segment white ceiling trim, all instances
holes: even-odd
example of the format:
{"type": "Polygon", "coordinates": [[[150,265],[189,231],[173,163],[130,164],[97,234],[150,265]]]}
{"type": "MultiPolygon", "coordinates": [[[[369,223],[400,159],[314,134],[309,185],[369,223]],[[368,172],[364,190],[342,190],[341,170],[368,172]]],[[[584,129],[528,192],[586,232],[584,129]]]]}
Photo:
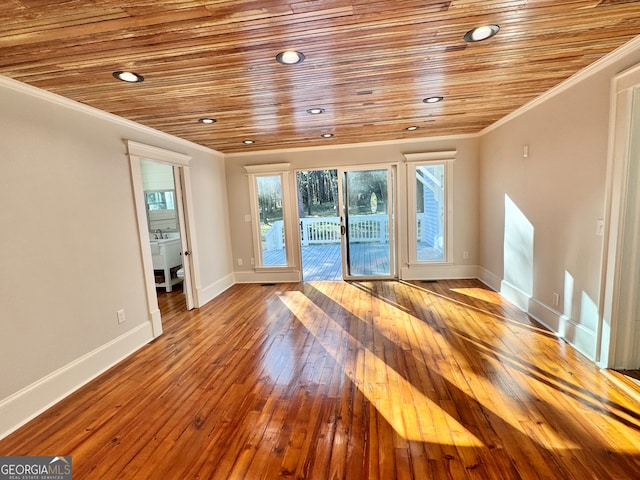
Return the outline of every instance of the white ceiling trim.
{"type": "Polygon", "coordinates": [[[576,73],[567,79],[518,109],[497,121],[479,132],[480,136],[490,132],[533,109],[555,96],[565,91],[591,76],[611,66],[628,54],[640,48],[640,35],[576,73]]]}
{"type": "Polygon", "coordinates": [[[4,76],[0,75],[0,88],[5,88],[66,108],[128,128],[165,140],[169,140],[175,143],[179,143],[192,148],[222,156],[222,153],[199,144],[171,135],[124,118],[90,106],[53,93],[12,79],[4,76]]]}

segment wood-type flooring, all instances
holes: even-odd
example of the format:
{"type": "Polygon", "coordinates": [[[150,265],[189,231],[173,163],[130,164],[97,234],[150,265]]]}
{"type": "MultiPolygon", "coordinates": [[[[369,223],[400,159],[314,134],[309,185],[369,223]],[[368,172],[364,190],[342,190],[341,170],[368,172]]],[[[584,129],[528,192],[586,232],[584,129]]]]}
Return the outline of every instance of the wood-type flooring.
{"type": "Polygon", "coordinates": [[[268,285],[237,284],[200,309],[186,312],[180,292],[161,296],[164,334],[0,442],[0,455],[72,455],[74,480],[91,479],[454,479],[640,479],[640,402],[581,354],[476,280],[429,282],[314,282],[268,285]]]}

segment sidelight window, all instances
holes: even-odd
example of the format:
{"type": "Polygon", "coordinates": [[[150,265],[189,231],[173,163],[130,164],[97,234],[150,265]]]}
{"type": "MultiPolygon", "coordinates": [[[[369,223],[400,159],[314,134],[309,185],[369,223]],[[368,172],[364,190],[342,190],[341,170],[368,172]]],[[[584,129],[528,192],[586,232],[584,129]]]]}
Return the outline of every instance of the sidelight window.
{"type": "MultiPolygon", "coordinates": [[[[409,249],[410,263],[419,263],[423,264],[448,262],[451,251],[451,204],[452,160],[443,160],[421,161],[420,157],[430,155],[416,154],[416,160],[407,163],[409,205],[409,249]]],[[[410,160],[410,155],[404,155],[410,160]]]]}
{"type": "Polygon", "coordinates": [[[252,219],[254,243],[255,267],[259,269],[263,267],[270,268],[287,267],[291,265],[290,230],[288,223],[290,214],[287,210],[288,188],[288,164],[278,164],[265,166],[245,167],[249,175],[252,206],[252,219]]]}

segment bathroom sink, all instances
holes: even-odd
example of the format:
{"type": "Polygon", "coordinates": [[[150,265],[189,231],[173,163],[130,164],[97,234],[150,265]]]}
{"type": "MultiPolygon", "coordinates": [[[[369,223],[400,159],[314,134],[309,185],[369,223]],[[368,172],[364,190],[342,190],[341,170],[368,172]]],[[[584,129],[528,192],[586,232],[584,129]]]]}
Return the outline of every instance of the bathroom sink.
{"type": "Polygon", "coordinates": [[[161,239],[150,239],[151,243],[156,242],[160,244],[163,244],[171,242],[176,242],[180,240],[179,238],[165,238],[161,239]]]}

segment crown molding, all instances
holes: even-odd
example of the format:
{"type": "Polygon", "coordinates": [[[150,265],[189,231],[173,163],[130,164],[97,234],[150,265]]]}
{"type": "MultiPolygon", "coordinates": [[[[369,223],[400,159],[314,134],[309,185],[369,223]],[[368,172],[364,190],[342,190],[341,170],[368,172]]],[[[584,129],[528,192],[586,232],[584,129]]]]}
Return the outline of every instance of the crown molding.
{"type": "Polygon", "coordinates": [[[195,149],[220,156],[225,156],[220,152],[212,149],[181,138],[157,130],[152,128],[124,118],[50,92],[24,83],[5,76],[0,75],[0,88],[4,88],[42,100],[66,108],[130,129],[164,140],[168,140],[185,146],[190,148],[195,149]]]}
{"type": "Polygon", "coordinates": [[[482,136],[490,132],[533,109],[555,96],[565,91],[591,76],[611,66],[628,54],[640,48],[640,35],[633,39],[579,71],[559,84],[518,109],[497,121],[480,131],[478,135],[482,136]]]}
{"type": "Polygon", "coordinates": [[[407,139],[402,139],[342,144],[301,147],[284,148],[280,149],[252,151],[244,152],[236,152],[225,154],[225,158],[256,156],[297,152],[313,151],[330,150],[379,146],[393,145],[416,144],[423,142],[450,141],[478,138],[481,134],[475,133],[473,134],[463,134],[443,136],[426,137],[422,137],[407,139]]]}

